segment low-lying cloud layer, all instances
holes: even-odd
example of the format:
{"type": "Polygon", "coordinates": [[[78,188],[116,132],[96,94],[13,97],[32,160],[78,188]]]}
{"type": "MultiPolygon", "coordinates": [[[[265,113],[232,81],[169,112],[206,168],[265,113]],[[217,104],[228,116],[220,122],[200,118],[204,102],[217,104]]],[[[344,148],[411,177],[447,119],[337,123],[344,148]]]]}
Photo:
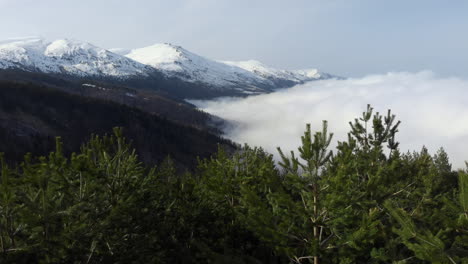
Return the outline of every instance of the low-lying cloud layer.
{"type": "Polygon", "coordinates": [[[210,113],[231,121],[234,125],[225,129],[226,136],[236,142],[263,147],[268,151],[276,155],[276,147],[280,146],[283,150],[297,150],[306,123],[311,123],[313,130],[320,130],[322,120],[329,120],[329,130],[335,133],[334,141],[345,139],[349,128],[348,122],[361,115],[367,104],[371,104],[375,110],[385,115],[388,108],[402,121],[397,138],[401,151],[420,150],[424,144],[432,154],[440,147],[444,147],[448,153],[455,168],[464,167],[464,161],[468,159],[468,81],[455,78],[437,78],[432,72],[422,72],[418,73],[390,73],[383,75],[373,75],[357,79],[317,81],[269,94],[239,99],[228,98],[212,101],[193,101],[197,106],[210,113]]]}

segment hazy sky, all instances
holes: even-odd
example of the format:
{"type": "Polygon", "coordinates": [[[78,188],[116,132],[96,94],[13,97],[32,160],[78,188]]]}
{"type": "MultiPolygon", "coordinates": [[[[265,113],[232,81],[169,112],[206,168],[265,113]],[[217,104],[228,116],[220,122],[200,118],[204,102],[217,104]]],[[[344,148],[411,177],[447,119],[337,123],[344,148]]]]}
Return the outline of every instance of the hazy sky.
{"type": "Polygon", "coordinates": [[[442,76],[455,76],[468,79],[468,1],[462,0],[438,1],[424,0],[266,0],[100,0],[0,0],[0,39],[39,35],[49,39],[72,38],[87,41],[105,48],[137,48],[161,42],[168,42],[180,45],[191,51],[213,59],[232,60],[256,59],[273,66],[291,69],[313,67],[344,76],[361,76],[371,73],[384,73],[390,71],[410,71],[431,70],[442,76]]]}

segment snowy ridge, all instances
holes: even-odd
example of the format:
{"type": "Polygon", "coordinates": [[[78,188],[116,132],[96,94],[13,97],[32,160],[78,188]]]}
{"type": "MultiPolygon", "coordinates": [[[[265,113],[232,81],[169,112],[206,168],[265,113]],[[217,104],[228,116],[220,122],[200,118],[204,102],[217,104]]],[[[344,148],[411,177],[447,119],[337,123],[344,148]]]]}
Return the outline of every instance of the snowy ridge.
{"type": "Polygon", "coordinates": [[[316,69],[305,69],[301,70],[298,70],[292,71],[295,75],[296,76],[306,82],[309,81],[327,79],[335,78],[342,79],[344,78],[337,76],[327,73],[322,72],[316,69]]]}
{"type": "Polygon", "coordinates": [[[216,61],[198,55],[178,46],[170,44],[158,44],[134,50],[124,49],[113,49],[107,50],[85,42],[67,39],[61,39],[50,42],[38,37],[29,37],[31,38],[12,39],[0,42],[0,69],[20,69],[25,71],[46,73],[65,74],[80,77],[110,77],[120,79],[134,77],[151,78],[155,72],[167,77],[174,78],[187,82],[201,84],[209,89],[221,91],[233,91],[237,93],[250,94],[263,93],[280,88],[284,88],[310,81],[321,79],[334,78],[329,74],[323,73],[315,69],[295,71],[282,70],[273,68],[254,60],[236,62],[230,61],[216,61]]]}
{"type": "Polygon", "coordinates": [[[277,88],[289,87],[293,85],[315,80],[333,78],[334,76],[319,71],[315,69],[292,71],[276,69],[265,65],[260,62],[253,60],[236,62],[232,61],[215,61],[198,55],[186,50],[180,46],[164,43],[166,44],[158,44],[138,49],[132,50],[125,56],[139,62],[155,68],[163,72],[166,76],[179,78],[191,82],[201,82],[216,87],[240,87],[243,89],[255,90],[260,88],[269,90],[277,88]]]}
{"type": "Polygon", "coordinates": [[[140,63],[85,42],[64,39],[48,42],[40,38],[31,38],[0,42],[0,69],[17,68],[28,71],[34,71],[46,73],[59,73],[80,76],[93,76],[116,77],[122,78],[137,75],[147,75],[148,67],[140,63]]]}
{"type": "Polygon", "coordinates": [[[333,78],[333,76],[329,74],[320,72],[316,69],[312,69],[291,71],[272,68],[258,61],[254,60],[249,60],[247,61],[224,61],[225,64],[236,66],[240,68],[244,69],[264,78],[272,80],[282,80],[294,82],[299,83],[316,80],[323,79],[333,78]]]}
{"type": "Polygon", "coordinates": [[[193,82],[200,82],[215,87],[240,87],[250,90],[257,90],[259,86],[272,85],[268,80],[241,68],[205,58],[186,50],[179,46],[165,43],[166,44],[156,44],[148,47],[132,50],[127,57],[139,62],[153,67],[161,71],[168,77],[177,77],[186,81],[193,82]]]}

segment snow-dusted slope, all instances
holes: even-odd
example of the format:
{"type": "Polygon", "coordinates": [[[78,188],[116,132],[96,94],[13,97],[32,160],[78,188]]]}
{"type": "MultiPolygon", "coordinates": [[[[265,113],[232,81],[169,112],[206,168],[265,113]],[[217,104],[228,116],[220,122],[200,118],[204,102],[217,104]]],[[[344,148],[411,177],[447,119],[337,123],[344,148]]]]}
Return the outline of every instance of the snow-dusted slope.
{"type": "Polygon", "coordinates": [[[272,84],[268,80],[244,69],[231,65],[215,61],[202,57],[184,49],[182,47],[169,44],[156,44],[148,47],[132,50],[127,57],[139,62],[153,67],[163,72],[166,76],[179,78],[191,82],[200,82],[211,86],[215,88],[219,88],[240,87],[244,89],[255,91],[261,87],[265,87],[272,84]]]}
{"type": "MultiPolygon", "coordinates": [[[[216,88],[230,88],[247,89],[252,91],[261,90],[270,90],[287,87],[313,80],[332,78],[332,76],[314,69],[309,70],[291,71],[276,69],[265,65],[260,62],[253,60],[237,62],[229,61],[215,61],[198,55],[186,50],[182,47],[165,43],[167,44],[156,44],[151,46],[130,51],[126,56],[134,60],[153,67],[163,72],[166,76],[179,78],[191,82],[200,82],[216,88]]],[[[115,49],[119,52],[123,51],[115,49]]]]}
{"type": "Polygon", "coordinates": [[[329,74],[320,72],[316,69],[300,70],[292,71],[277,69],[268,66],[258,61],[254,60],[249,60],[247,61],[224,61],[225,64],[236,66],[251,72],[266,79],[273,80],[286,81],[290,81],[295,83],[299,83],[321,79],[333,78],[333,76],[329,74]]]}
{"type": "Polygon", "coordinates": [[[317,69],[302,69],[304,70],[299,70],[291,71],[295,76],[305,82],[309,81],[327,79],[335,78],[342,79],[342,77],[336,76],[328,73],[322,72],[317,69]]]}
{"type": "Polygon", "coordinates": [[[48,42],[39,38],[29,38],[16,40],[0,42],[0,69],[16,68],[28,71],[34,71],[46,73],[59,73],[82,76],[116,77],[123,78],[136,75],[147,75],[148,67],[140,63],[85,42],[65,39],[48,42]]]}
{"type": "Polygon", "coordinates": [[[4,41],[0,42],[0,68],[4,69],[16,67],[24,69],[33,66],[33,65],[40,68],[47,68],[47,64],[43,58],[43,54],[45,50],[46,46],[42,39],[34,38],[30,38],[26,39],[21,39],[8,41],[4,41]]]}

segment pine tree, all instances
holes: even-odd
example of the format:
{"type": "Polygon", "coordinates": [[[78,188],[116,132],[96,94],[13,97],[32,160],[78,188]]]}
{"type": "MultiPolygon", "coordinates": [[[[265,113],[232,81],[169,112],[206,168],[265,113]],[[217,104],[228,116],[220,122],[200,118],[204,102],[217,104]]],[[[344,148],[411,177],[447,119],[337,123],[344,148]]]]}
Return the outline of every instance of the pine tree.
{"type": "Polygon", "coordinates": [[[367,110],[363,112],[362,117],[350,123],[351,130],[346,141],[338,142],[337,152],[327,170],[322,184],[327,187],[324,193],[323,202],[326,208],[330,208],[328,224],[332,237],[329,243],[328,257],[339,263],[349,263],[377,261],[389,261],[396,250],[393,246],[387,246],[393,242],[391,238],[392,233],[385,225],[385,216],[382,205],[386,198],[396,194],[405,188],[405,182],[401,180],[400,175],[404,172],[398,149],[399,144],[395,139],[400,122],[395,120],[395,116],[389,110],[386,117],[381,116],[378,112],[374,114],[373,108],[368,105],[367,110]]]}
{"type": "Polygon", "coordinates": [[[281,175],[271,169],[273,163],[269,161],[267,166],[268,170],[254,176],[252,183],[256,183],[257,187],[246,182],[241,185],[242,220],[246,222],[248,228],[254,232],[262,241],[273,247],[277,254],[285,255],[292,261],[297,263],[312,262],[318,263],[322,248],[326,240],[326,223],[327,211],[320,206],[320,196],[321,190],[320,179],[322,171],[333,154],[328,149],[332,136],[327,130],[327,123],[323,122],[322,131],[312,135],[310,125],[306,125],[306,130],[301,139],[303,143],[299,149],[299,157],[295,156],[294,152],[291,152],[291,157],[286,157],[280,148],[278,150],[282,158],[280,163],[285,173],[281,175]]]}
{"type": "MultiPolygon", "coordinates": [[[[283,153],[280,148],[278,148],[282,161],[280,164],[287,172],[294,172],[294,174],[289,174],[289,177],[294,177],[301,176],[305,178],[306,184],[303,188],[300,193],[301,198],[305,211],[312,211],[312,215],[311,219],[313,227],[314,250],[313,263],[318,264],[319,260],[318,255],[320,251],[320,246],[322,242],[322,237],[324,226],[324,219],[326,219],[326,210],[322,209],[319,202],[321,189],[320,182],[320,172],[327,163],[332,158],[332,152],[328,150],[330,144],[333,137],[332,133],[329,134],[327,130],[328,126],[326,121],[323,121],[322,131],[316,133],[312,136],[310,124],[307,124],[305,134],[301,137],[302,145],[298,149],[302,163],[295,157],[293,151],[290,158],[286,157],[283,153]],[[299,176],[297,168],[300,168],[303,173],[299,176]]],[[[298,262],[305,257],[295,257],[298,262]]]]}

